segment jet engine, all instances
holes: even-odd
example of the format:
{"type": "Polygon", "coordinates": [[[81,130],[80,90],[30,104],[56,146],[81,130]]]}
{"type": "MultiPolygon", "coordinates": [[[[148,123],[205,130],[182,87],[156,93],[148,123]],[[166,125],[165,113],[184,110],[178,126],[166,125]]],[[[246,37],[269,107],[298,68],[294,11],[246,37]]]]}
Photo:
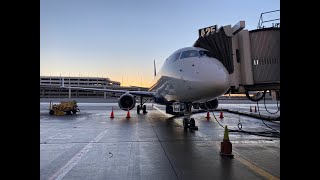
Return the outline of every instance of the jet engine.
{"type": "Polygon", "coordinates": [[[209,110],[216,109],[218,107],[218,103],[219,104],[217,99],[213,99],[215,100],[208,101],[204,103],[199,104],[199,105],[202,110],[209,110]]]}
{"type": "Polygon", "coordinates": [[[127,110],[126,111],[129,109],[130,110],[134,108],[135,106],[136,101],[133,95],[129,94],[124,94],[120,96],[118,103],[119,107],[123,110],[127,110]]]}

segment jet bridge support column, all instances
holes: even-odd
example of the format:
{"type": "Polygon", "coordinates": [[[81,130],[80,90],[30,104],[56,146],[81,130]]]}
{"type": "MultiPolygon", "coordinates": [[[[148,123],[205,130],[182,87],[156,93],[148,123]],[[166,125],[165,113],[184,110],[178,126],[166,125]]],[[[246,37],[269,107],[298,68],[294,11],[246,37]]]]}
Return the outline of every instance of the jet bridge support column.
{"type": "Polygon", "coordinates": [[[253,74],[252,70],[253,68],[252,66],[251,49],[250,41],[249,32],[248,30],[242,30],[239,34],[239,39],[238,43],[239,43],[240,56],[241,62],[240,60],[241,78],[241,84],[249,85],[253,85],[254,83],[253,78],[253,74]]]}

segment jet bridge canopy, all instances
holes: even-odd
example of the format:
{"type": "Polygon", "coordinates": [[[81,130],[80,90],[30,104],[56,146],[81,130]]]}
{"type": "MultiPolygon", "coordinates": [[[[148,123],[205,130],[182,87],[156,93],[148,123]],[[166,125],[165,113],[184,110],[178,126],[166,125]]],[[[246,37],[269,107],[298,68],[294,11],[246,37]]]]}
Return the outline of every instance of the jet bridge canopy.
{"type": "Polygon", "coordinates": [[[229,73],[229,74],[233,73],[234,69],[233,62],[232,46],[231,37],[228,37],[225,32],[223,28],[221,28],[218,32],[209,34],[210,35],[204,36],[200,36],[194,44],[193,46],[202,48],[207,49],[210,53],[211,56],[218,59],[225,66],[229,73]]]}

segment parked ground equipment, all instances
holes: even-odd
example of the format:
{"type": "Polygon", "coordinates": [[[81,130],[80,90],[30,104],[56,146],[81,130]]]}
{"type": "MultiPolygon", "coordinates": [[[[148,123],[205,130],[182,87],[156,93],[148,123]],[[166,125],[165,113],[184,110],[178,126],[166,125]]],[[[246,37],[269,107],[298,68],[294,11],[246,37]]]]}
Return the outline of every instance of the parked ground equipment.
{"type": "Polygon", "coordinates": [[[77,105],[77,103],[76,101],[72,101],[62,102],[59,104],[52,104],[50,100],[49,110],[49,114],[52,115],[59,116],[63,115],[67,115],[76,114],[78,112],[80,112],[80,110],[77,105]]]}

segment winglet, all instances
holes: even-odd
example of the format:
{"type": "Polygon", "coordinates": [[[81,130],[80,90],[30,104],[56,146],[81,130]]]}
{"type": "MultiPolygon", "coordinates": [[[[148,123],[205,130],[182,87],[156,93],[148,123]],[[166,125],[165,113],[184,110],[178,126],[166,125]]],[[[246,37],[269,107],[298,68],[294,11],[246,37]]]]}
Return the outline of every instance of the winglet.
{"type": "Polygon", "coordinates": [[[154,76],[156,76],[156,70],[155,59],[154,62],[154,76]]]}

